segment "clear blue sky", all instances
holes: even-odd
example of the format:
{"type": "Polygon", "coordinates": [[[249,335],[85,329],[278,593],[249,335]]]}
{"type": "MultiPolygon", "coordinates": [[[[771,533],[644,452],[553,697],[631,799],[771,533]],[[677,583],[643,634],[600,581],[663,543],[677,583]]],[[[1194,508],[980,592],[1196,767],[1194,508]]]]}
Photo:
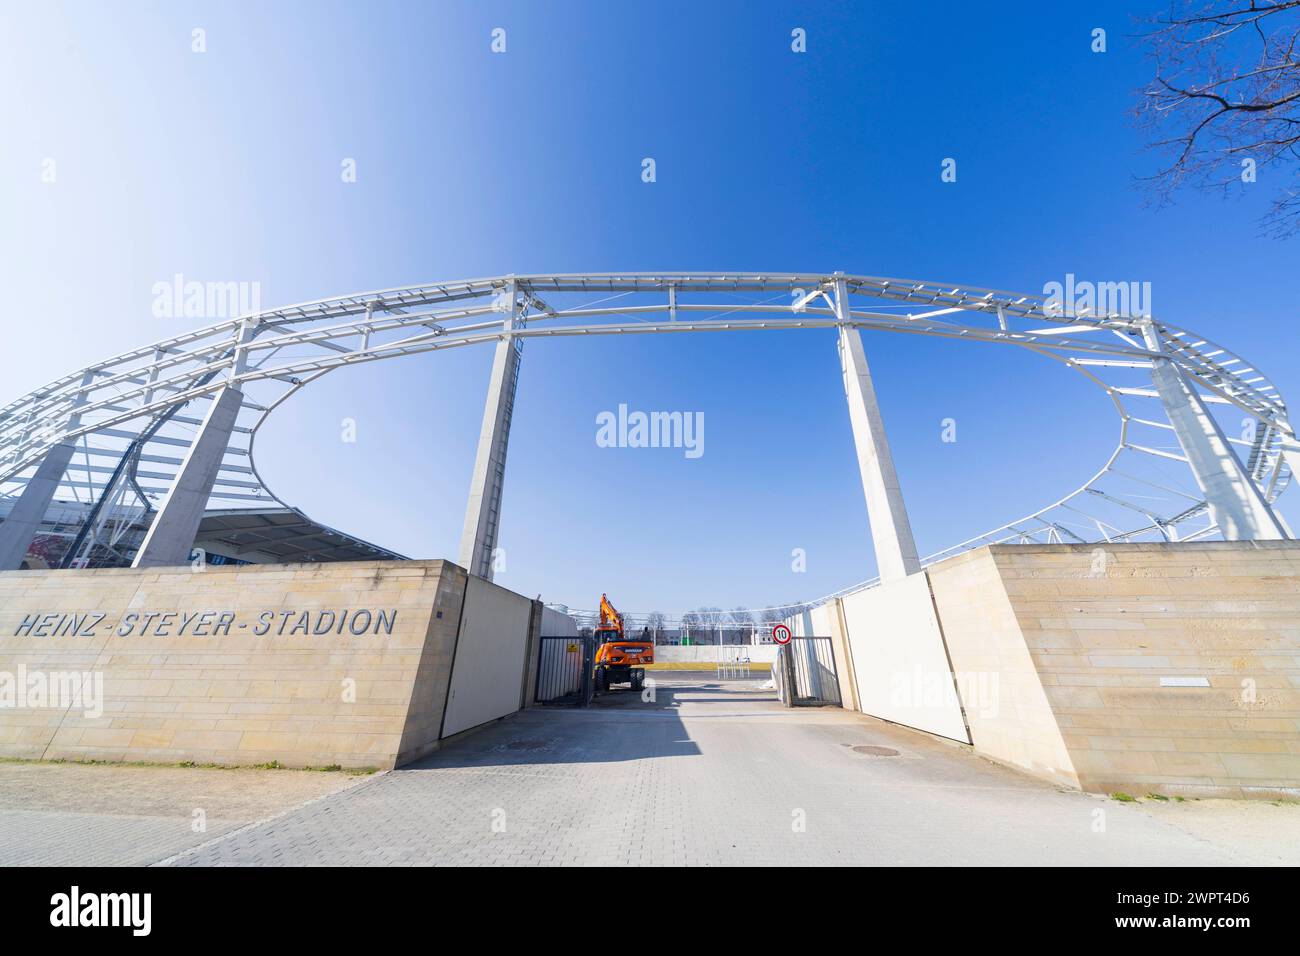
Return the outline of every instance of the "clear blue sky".
{"type": "MultiPolygon", "coordinates": [[[[173,277],[261,282],[264,306],[439,279],[526,272],[628,270],[812,270],[913,277],[1034,292],[1065,276],[1152,282],[1156,315],[1224,342],[1261,366],[1293,401],[1300,401],[1295,284],[1300,246],[1257,237],[1271,185],[1228,199],[1186,195],[1174,209],[1148,209],[1134,179],[1154,165],[1127,116],[1151,69],[1126,38],[1140,3],[870,4],[687,3],[6,3],[0,10],[0,273],[7,294],[0,374],[5,402],[73,368],[202,323],[151,317],[152,284],[173,277]],[[1092,28],[1108,30],[1109,52],[1090,52],[1092,28]],[[958,182],[940,182],[942,158],[958,159],[958,182]],[[808,53],[790,52],[792,28],[807,30],[808,53]],[[641,182],[641,159],[656,158],[658,182],[641,182]],[[506,29],[507,53],[490,52],[492,28],[506,29]],[[340,181],[343,158],[357,159],[357,183],[340,181]],[[193,28],[206,29],[207,53],[190,52],[193,28]],[[56,159],[57,182],[40,182],[44,159],[56,159]]],[[[644,336],[528,343],[509,458],[502,535],[506,587],[584,608],[606,591],[625,609],[666,611],[814,598],[875,571],[832,334],[797,332],[706,336],[644,336]],[[693,462],[673,451],[596,448],[595,415],[618,406],[705,412],[706,454],[693,462]],[[807,550],[807,573],[791,572],[791,549],[807,550]]],[[[921,551],[928,553],[1019,516],[1084,481],[1114,445],[1117,422],[1101,392],[1032,355],[877,334],[866,341],[921,551]],[[958,419],[958,443],[940,442],[942,418],[958,419]]],[[[258,458],[270,486],[315,517],[413,556],[455,558],[491,353],[466,350],[340,371],[291,401],[263,431],[258,458]],[[341,418],[358,420],[357,444],[339,441],[341,418]]],[[[1283,514],[1300,528],[1295,491],[1283,498],[1283,514]]]]}

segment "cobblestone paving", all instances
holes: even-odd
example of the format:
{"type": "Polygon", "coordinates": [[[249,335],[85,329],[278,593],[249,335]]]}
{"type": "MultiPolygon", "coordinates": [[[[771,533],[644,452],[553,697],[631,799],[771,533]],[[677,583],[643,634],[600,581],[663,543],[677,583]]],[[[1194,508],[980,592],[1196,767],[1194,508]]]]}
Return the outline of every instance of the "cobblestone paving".
{"type": "MultiPolygon", "coordinates": [[[[171,865],[654,864],[721,865],[818,864],[1210,864],[1283,862],[1278,852],[1244,851],[1157,819],[1143,808],[1053,788],[916,733],[841,710],[784,709],[754,682],[722,684],[696,676],[661,675],[657,702],[645,703],[630,692],[603,698],[590,710],[536,708],[464,738],[417,764],[382,776],[163,861],[171,865]],[[872,744],[899,751],[896,756],[877,756],[853,748],[872,744]]],[[[1296,848],[1300,816],[1281,809],[1290,827],[1283,844],[1296,848]]]]}

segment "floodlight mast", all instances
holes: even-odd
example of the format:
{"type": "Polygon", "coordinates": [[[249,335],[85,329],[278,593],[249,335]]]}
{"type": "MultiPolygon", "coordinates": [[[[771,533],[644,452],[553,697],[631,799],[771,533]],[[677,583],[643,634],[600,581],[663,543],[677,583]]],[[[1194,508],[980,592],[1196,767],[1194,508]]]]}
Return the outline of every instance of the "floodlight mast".
{"type": "MultiPolygon", "coordinates": [[[[460,551],[461,564],[489,579],[496,563],[508,440],[517,393],[522,345],[529,338],[722,331],[824,329],[836,333],[877,564],[885,578],[905,576],[934,561],[989,543],[1286,538],[1292,534],[1273,505],[1300,464],[1300,445],[1278,389],[1244,359],[1194,334],[1148,316],[1075,310],[1043,297],[911,280],[818,273],[610,273],[507,276],[446,282],[325,299],[225,320],[78,370],[0,408],[0,494],[12,498],[8,519],[0,525],[0,570],[19,567],[55,498],[112,507],[150,523],[135,566],[184,563],[207,504],[285,503],[264,484],[252,455],[258,431],[272,412],[302,388],[338,368],[492,342],[495,352],[460,551]],[[1014,346],[1062,363],[1102,389],[1120,417],[1119,441],[1105,464],[1080,487],[1015,521],[925,557],[918,556],[862,344],[862,330],[946,338],[986,345],[1014,346]],[[1211,410],[1234,410],[1248,426],[1234,439],[1211,410]]],[[[122,526],[98,520],[85,550],[113,544],[122,526]]]]}

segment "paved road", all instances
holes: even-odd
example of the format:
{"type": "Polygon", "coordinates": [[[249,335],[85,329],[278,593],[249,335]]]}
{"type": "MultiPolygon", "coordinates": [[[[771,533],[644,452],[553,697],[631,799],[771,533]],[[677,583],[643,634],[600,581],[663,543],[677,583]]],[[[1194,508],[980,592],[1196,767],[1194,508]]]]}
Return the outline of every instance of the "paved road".
{"type": "Polygon", "coordinates": [[[78,764],[0,762],[0,865],[146,865],[275,814],[303,806],[308,801],[356,784],[359,778],[337,773],[78,764]]]}
{"type": "Polygon", "coordinates": [[[697,865],[844,864],[1237,864],[1295,862],[1300,844],[1300,808],[1227,804],[1231,818],[1257,820],[1255,838],[1206,821],[1197,804],[1134,806],[1054,789],[946,744],[863,716],[832,709],[785,709],[755,682],[718,683],[695,674],[660,674],[652,704],[629,692],[604,697],[590,710],[537,708],[469,735],[416,765],[373,778],[258,825],[241,829],[163,861],[170,865],[262,864],[693,864],[697,865]],[[883,748],[897,755],[859,751],[859,747],[883,748]]]}

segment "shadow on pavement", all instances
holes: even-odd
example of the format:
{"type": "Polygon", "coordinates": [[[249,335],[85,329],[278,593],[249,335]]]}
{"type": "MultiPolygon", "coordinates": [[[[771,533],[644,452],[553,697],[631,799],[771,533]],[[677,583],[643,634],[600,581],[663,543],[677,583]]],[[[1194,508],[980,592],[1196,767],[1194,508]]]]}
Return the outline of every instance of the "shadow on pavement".
{"type": "Polygon", "coordinates": [[[714,703],[752,703],[769,705],[775,701],[774,692],[759,689],[756,681],[727,682],[692,680],[675,683],[656,676],[653,701],[643,700],[641,693],[619,687],[597,697],[589,708],[536,706],[448,743],[436,753],[400,768],[399,772],[435,769],[630,761],[648,758],[699,756],[701,751],[691,738],[677,712],[683,704],[714,703]]]}

